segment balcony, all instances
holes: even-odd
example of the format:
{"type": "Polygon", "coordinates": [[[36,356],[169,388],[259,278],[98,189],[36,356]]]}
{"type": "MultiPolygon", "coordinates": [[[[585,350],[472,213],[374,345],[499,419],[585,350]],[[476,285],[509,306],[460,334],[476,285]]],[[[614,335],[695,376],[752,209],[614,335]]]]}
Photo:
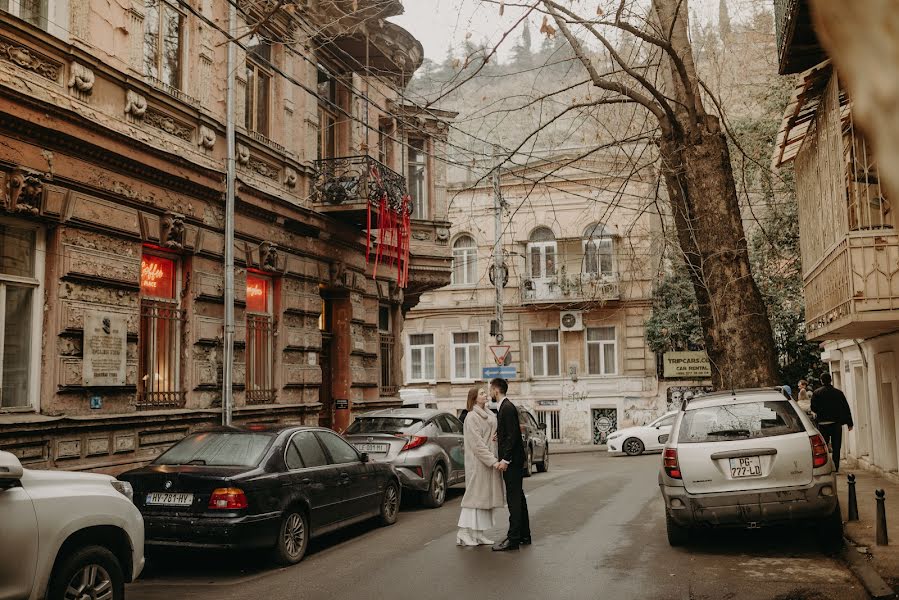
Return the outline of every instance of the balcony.
{"type": "MultiPolygon", "coordinates": [[[[377,160],[367,155],[318,160],[315,163],[316,172],[312,193],[312,198],[317,210],[334,215],[338,215],[344,220],[360,226],[366,226],[369,201],[373,206],[372,218],[377,219],[377,207],[382,195],[386,194],[391,206],[400,206],[406,191],[406,183],[405,178],[377,160]]],[[[372,227],[377,229],[377,223],[372,222],[372,227]]]]}
{"type": "Polygon", "coordinates": [[[779,64],[779,73],[783,75],[799,73],[813,67],[827,58],[825,53],[818,40],[811,21],[811,15],[807,0],[774,0],[775,18],[779,64]]]}
{"type": "Polygon", "coordinates": [[[899,235],[892,229],[851,232],[826,254],[805,279],[806,315],[806,335],[811,340],[819,341],[835,339],[865,338],[899,329],[899,235]]]}
{"type": "Polygon", "coordinates": [[[620,288],[618,274],[577,273],[570,275],[561,273],[551,277],[522,279],[520,291],[522,304],[580,303],[585,302],[597,302],[601,304],[606,302],[620,299],[620,288]]]}

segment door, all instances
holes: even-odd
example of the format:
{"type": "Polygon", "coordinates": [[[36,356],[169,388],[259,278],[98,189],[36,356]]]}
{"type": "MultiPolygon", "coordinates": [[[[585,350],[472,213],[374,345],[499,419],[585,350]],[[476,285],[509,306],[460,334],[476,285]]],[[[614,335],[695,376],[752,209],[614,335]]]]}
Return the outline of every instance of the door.
{"type": "Polygon", "coordinates": [[[669,438],[676,415],[670,415],[657,420],[649,426],[654,428],[647,449],[659,449],[663,447],[669,438]]]}
{"type": "Polygon", "coordinates": [[[4,490],[0,488],[0,541],[0,600],[15,600],[29,597],[34,583],[35,571],[38,554],[38,533],[36,516],[32,501],[24,488],[18,486],[4,490]]]}
{"type": "Polygon", "coordinates": [[[896,384],[894,365],[894,354],[890,352],[876,354],[875,361],[879,385],[879,393],[878,404],[880,417],[877,437],[879,452],[873,458],[876,465],[887,471],[896,470],[899,466],[899,453],[897,453],[896,416],[895,404],[896,384]]]}
{"type": "Polygon", "coordinates": [[[617,430],[617,408],[593,408],[592,412],[593,444],[606,444],[609,436],[613,432],[617,430]]]}
{"type": "Polygon", "coordinates": [[[464,467],[464,437],[462,424],[454,417],[448,414],[440,414],[434,419],[440,431],[438,438],[438,443],[444,450],[449,457],[451,462],[451,472],[449,475],[449,481],[451,484],[463,481],[465,476],[464,467]]]}
{"type": "Polygon", "coordinates": [[[332,339],[330,334],[322,332],[322,346],[319,356],[319,362],[321,370],[320,401],[321,407],[319,417],[319,426],[327,428],[332,428],[333,422],[333,401],[331,391],[332,372],[331,369],[332,339]]]}
{"type": "Polygon", "coordinates": [[[380,508],[380,494],[377,488],[377,481],[366,464],[362,462],[359,454],[355,448],[338,435],[330,432],[318,431],[316,434],[328,453],[330,462],[336,473],[338,484],[342,487],[343,505],[340,511],[342,520],[351,519],[361,515],[368,515],[380,508]]]}
{"type": "Polygon", "coordinates": [[[870,417],[870,409],[868,401],[867,382],[865,370],[861,365],[855,364],[853,367],[853,397],[855,408],[855,428],[857,446],[856,451],[857,456],[870,456],[872,441],[870,417]]]}
{"type": "Polygon", "coordinates": [[[334,523],[340,520],[340,509],[342,489],[338,484],[336,473],[322,447],[311,431],[303,431],[295,433],[287,447],[285,458],[289,471],[288,482],[309,499],[311,526],[315,530],[334,523]]]}

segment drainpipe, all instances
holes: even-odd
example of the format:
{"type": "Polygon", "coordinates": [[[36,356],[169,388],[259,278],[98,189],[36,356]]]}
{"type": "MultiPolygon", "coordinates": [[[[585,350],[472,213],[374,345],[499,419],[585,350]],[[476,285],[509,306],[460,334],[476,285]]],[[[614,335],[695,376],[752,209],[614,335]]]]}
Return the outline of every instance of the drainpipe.
{"type": "Polygon", "coordinates": [[[224,266],[224,339],[223,362],[222,415],[222,424],[229,427],[232,422],[233,398],[233,385],[234,335],[235,331],[234,318],[234,226],[236,169],[235,160],[235,134],[234,111],[235,64],[236,60],[234,39],[236,26],[236,9],[234,3],[229,3],[227,58],[226,123],[227,154],[226,167],[224,266]]]}

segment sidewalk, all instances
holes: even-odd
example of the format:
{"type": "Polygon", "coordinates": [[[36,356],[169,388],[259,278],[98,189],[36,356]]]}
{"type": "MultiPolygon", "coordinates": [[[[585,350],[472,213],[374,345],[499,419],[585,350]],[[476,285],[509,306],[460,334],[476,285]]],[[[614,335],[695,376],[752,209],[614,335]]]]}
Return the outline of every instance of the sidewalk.
{"type": "Polygon", "coordinates": [[[566,444],[550,442],[550,455],[568,454],[594,452],[606,452],[607,448],[607,445],[583,444],[566,444]]]}
{"type": "Polygon", "coordinates": [[[893,590],[899,591],[899,485],[870,471],[859,468],[845,468],[838,475],[838,493],[844,521],[844,532],[849,541],[855,544],[856,548],[849,547],[849,553],[856,552],[856,556],[863,556],[867,561],[893,590]],[[875,489],[883,489],[885,493],[885,504],[890,546],[876,546],[876,510],[875,489]],[[856,476],[856,494],[859,517],[858,521],[846,522],[848,506],[848,481],[846,476],[851,473],[856,476]]]}

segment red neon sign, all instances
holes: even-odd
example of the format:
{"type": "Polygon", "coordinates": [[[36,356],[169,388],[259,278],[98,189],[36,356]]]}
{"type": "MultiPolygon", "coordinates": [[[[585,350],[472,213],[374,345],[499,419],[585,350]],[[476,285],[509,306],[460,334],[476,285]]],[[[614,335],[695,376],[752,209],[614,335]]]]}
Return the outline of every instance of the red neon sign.
{"type": "Polygon", "coordinates": [[[246,306],[248,311],[253,312],[265,313],[269,312],[268,304],[269,280],[247,274],[246,301],[246,306]]]}
{"type": "Polygon", "coordinates": [[[174,298],[175,264],[174,260],[152,255],[143,255],[141,263],[140,288],[143,295],[170,299],[174,298]]]}

